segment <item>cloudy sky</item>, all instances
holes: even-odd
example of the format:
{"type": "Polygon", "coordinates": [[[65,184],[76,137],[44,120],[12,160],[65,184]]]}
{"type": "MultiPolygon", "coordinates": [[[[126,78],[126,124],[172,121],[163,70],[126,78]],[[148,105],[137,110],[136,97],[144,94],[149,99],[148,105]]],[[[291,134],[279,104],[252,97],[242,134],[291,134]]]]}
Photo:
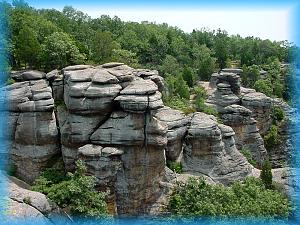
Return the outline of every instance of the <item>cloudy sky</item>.
{"type": "MultiPolygon", "coordinates": [[[[212,30],[220,28],[225,30],[230,34],[239,34],[244,37],[249,36],[259,37],[263,39],[278,40],[288,40],[292,41],[292,16],[293,4],[282,4],[288,1],[261,1],[265,4],[258,3],[255,5],[255,0],[249,1],[249,4],[241,3],[232,4],[236,0],[226,1],[222,1],[217,4],[199,3],[200,1],[179,1],[175,0],[171,1],[161,1],[153,0],[144,4],[142,1],[94,1],[88,0],[84,1],[74,0],[59,0],[46,1],[40,0],[27,0],[29,4],[37,8],[54,8],[60,10],[66,5],[71,5],[75,8],[84,12],[95,18],[103,14],[114,16],[116,15],[124,21],[133,21],[137,22],[146,21],[160,23],[168,23],[169,25],[176,26],[186,32],[190,32],[194,29],[200,29],[204,27],[212,30]],[[227,2],[226,6],[223,2],[227,2]]],[[[209,1],[212,3],[217,3],[217,1],[209,1]]]]}

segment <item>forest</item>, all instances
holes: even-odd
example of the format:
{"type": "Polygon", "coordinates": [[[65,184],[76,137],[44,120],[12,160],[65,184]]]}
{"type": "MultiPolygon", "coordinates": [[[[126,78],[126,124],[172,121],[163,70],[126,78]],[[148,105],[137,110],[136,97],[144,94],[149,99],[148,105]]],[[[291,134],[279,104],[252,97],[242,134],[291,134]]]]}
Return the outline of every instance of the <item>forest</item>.
{"type": "Polygon", "coordinates": [[[157,70],[164,77],[168,87],[169,101],[178,102],[178,94],[181,99],[188,99],[190,88],[199,80],[208,81],[213,72],[217,72],[226,67],[236,67],[243,68],[242,82],[245,87],[255,88],[269,96],[274,96],[288,100],[287,86],[281,81],[287,77],[281,75],[281,64],[290,63],[296,58],[297,47],[287,41],[275,41],[265,40],[255,37],[248,37],[244,38],[238,35],[230,35],[224,30],[210,30],[206,29],[194,30],[190,33],[186,33],[180,29],[166,24],[158,24],[146,21],[141,23],[133,22],[125,22],[116,16],[112,17],[104,15],[98,18],[92,18],[86,14],[69,6],[65,6],[62,11],[51,9],[34,9],[22,0],[16,0],[12,4],[2,3],[8,15],[10,31],[8,47],[10,52],[9,61],[12,69],[35,69],[48,72],[54,69],[60,69],[68,65],[79,64],[100,64],[113,61],[122,62],[136,68],[142,67],[157,70]],[[267,71],[269,76],[262,78],[259,71],[267,71]]]}

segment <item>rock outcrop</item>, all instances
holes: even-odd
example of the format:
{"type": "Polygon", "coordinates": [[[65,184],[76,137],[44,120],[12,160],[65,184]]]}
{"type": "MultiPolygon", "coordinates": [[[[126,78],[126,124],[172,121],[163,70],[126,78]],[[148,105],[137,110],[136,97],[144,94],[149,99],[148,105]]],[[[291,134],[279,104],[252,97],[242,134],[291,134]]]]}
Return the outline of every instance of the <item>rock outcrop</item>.
{"type": "Polygon", "coordinates": [[[184,171],[208,176],[215,182],[226,184],[232,183],[233,181],[240,180],[251,174],[252,168],[244,157],[237,149],[235,145],[234,134],[235,134],[232,128],[223,124],[219,124],[214,116],[209,115],[202,113],[195,113],[192,118],[190,126],[188,128],[187,141],[187,145],[184,150],[184,163],[183,165],[184,171]]]}
{"type": "Polygon", "coordinates": [[[207,100],[207,104],[214,107],[219,113],[223,123],[233,128],[235,132],[235,139],[238,150],[245,148],[251,151],[254,158],[260,165],[267,156],[267,152],[264,146],[263,140],[261,135],[264,135],[269,129],[272,123],[271,114],[271,99],[262,93],[257,92],[254,90],[241,87],[239,74],[231,73],[227,72],[223,72],[213,75],[209,87],[213,89],[212,93],[207,100]]]}
{"type": "Polygon", "coordinates": [[[12,162],[16,167],[17,175],[29,182],[33,182],[40,172],[55,155],[59,154],[60,150],[58,138],[58,130],[56,122],[56,117],[54,111],[54,100],[52,96],[52,90],[48,82],[45,78],[46,74],[36,71],[26,71],[19,73],[13,73],[12,76],[15,80],[20,81],[8,86],[7,87],[7,103],[9,112],[10,112],[8,121],[9,125],[7,132],[9,136],[11,144],[10,154],[12,162]]]}
{"type": "Polygon", "coordinates": [[[38,71],[25,71],[12,73],[11,77],[17,82],[6,87],[9,97],[9,126],[11,130],[8,134],[12,141],[11,150],[11,161],[16,166],[18,175],[28,182],[32,182],[56,155],[61,154],[67,171],[74,171],[75,161],[81,159],[87,166],[87,173],[96,177],[96,189],[100,191],[109,191],[108,199],[109,211],[115,214],[137,215],[162,212],[166,205],[166,193],[170,194],[169,181],[170,172],[166,167],[166,160],[182,162],[184,174],[180,177],[203,176],[210,182],[228,184],[252,174],[252,167],[238,150],[245,146],[253,152],[257,160],[262,160],[266,153],[260,133],[264,124],[269,122],[269,98],[259,93],[244,89],[240,85],[240,77],[228,71],[213,75],[209,86],[213,91],[207,102],[218,110],[224,123],[220,124],[216,118],[202,113],[195,113],[188,116],[177,110],[164,106],[161,93],[164,89],[164,82],[156,70],[134,69],[122,63],[108,63],[100,66],[80,65],[70,66],[60,70],[54,70],[46,74],[38,71]]]}

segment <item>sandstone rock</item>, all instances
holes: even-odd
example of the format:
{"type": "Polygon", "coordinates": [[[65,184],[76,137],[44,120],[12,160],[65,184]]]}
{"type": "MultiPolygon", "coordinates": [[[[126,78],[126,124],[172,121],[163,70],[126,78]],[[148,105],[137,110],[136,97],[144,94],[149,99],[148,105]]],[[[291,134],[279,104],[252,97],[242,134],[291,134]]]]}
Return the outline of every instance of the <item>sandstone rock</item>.
{"type": "Polygon", "coordinates": [[[271,116],[270,118],[271,112],[271,108],[272,104],[271,103],[271,99],[264,94],[263,93],[255,92],[251,92],[253,93],[249,93],[242,95],[241,100],[241,104],[252,111],[252,115],[253,117],[257,122],[257,126],[261,134],[265,134],[269,129],[272,123],[271,116]]]}
{"type": "Polygon", "coordinates": [[[8,198],[9,196],[7,213],[11,220],[14,221],[14,219],[21,219],[25,221],[24,219],[33,219],[40,224],[50,224],[53,222],[52,217],[62,216],[61,210],[54,204],[47,199],[45,195],[41,193],[28,190],[24,188],[24,184],[20,181],[13,177],[8,178],[4,178],[8,184],[8,198]]]}
{"type": "Polygon", "coordinates": [[[152,81],[150,80],[137,80],[132,82],[127,86],[127,87],[120,92],[123,95],[139,95],[154,94],[158,89],[157,85],[152,81]]]}
{"type": "Polygon", "coordinates": [[[83,70],[91,68],[93,68],[93,66],[89,65],[72,65],[74,66],[69,66],[64,68],[63,71],[63,72],[70,71],[83,70]]]}
{"type": "Polygon", "coordinates": [[[241,75],[243,72],[243,70],[239,68],[225,68],[220,71],[222,72],[229,73],[233,73],[239,75],[241,75]]]}
{"type": "Polygon", "coordinates": [[[160,109],[155,113],[155,117],[159,119],[160,121],[165,122],[168,126],[168,130],[167,137],[168,141],[166,151],[166,158],[173,161],[178,159],[179,156],[182,151],[183,145],[184,136],[185,136],[187,129],[187,125],[189,121],[189,118],[184,115],[181,111],[175,110],[168,107],[163,107],[165,108],[160,109]]]}
{"type": "Polygon", "coordinates": [[[151,115],[138,114],[130,113],[120,111],[118,112],[113,112],[109,119],[103,124],[91,135],[90,139],[92,143],[102,145],[144,146],[148,145],[159,146],[165,146],[167,143],[166,133],[167,131],[167,125],[161,122],[151,115]]]}
{"type": "Polygon", "coordinates": [[[124,63],[114,62],[109,62],[111,63],[106,63],[101,66],[104,68],[111,68],[119,66],[124,65],[124,63]]]}
{"type": "Polygon", "coordinates": [[[234,73],[222,72],[218,75],[218,82],[216,83],[226,83],[230,84],[232,92],[237,95],[240,93],[240,86],[241,88],[240,80],[241,82],[240,76],[234,73]]]}
{"type": "Polygon", "coordinates": [[[162,97],[160,92],[156,92],[156,93],[149,95],[121,95],[115,98],[115,101],[119,102],[122,109],[126,111],[145,111],[157,109],[163,107],[162,97]]]}
{"type": "Polygon", "coordinates": [[[48,163],[50,159],[59,153],[60,149],[58,141],[58,130],[55,115],[53,111],[54,107],[54,101],[52,97],[52,91],[48,81],[44,79],[46,75],[44,73],[36,71],[28,71],[21,73],[21,76],[29,81],[18,82],[7,87],[7,93],[9,101],[9,117],[10,117],[8,137],[10,137],[11,147],[10,155],[11,161],[16,168],[16,174],[29,183],[33,182],[48,163]]]}
{"type": "Polygon", "coordinates": [[[18,81],[24,81],[35,80],[44,79],[46,76],[47,75],[43,72],[32,70],[24,70],[26,71],[14,72],[11,75],[11,77],[14,79],[18,81]]]}
{"type": "Polygon", "coordinates": [[[232,105],[224,108],[224,110],[221,116],[223,123],[233,128],[235,132],[236,147],[240,150],[245,149],[250,150],[254,159],[261,165],[267,156],[267,152],[264,146],[264,143],[262,138],[257,127],[257,123],[252,117],[252,112],[248,109],[242,106],[238,105],[232,105]]]}
{"type": "Polygon", "coordinates": [[[53,70],[46,74],[45,76],[47,80],[53,80],[57,78],[60,74],[58,70],[56,69],[54,70],[53,70]]]}
{"type": "Polygon", "coordinates": [[[210,177],[213,181],[227,184],[237,180],[240,180],[251,173],[251,166],[247,161],[235,147],[234,134],[232,128],[224,125],[219,125],[216,121],[215,117],[201,113],[195,113],[192,118],[190,126],[188,128],[188,133],[186,137],[187,145],[184,150],[184,155],[183,168],[185,172],[204,174],[210,177]]]}

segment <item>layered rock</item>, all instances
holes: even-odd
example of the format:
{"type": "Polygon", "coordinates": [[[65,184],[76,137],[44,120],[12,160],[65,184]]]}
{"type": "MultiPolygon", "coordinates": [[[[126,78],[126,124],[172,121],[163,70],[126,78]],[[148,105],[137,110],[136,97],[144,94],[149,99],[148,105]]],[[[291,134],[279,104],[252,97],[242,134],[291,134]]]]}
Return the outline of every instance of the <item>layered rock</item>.
{"type": "Polygon", "coordinates": [[[184,156],[183,167],[184,171],[193,173],[206,175],[216,182],[220,182],[224,184],[228,184],[234,181],[242,179],[252,173],[252,168],[245,158],[237,149],[235,145],[234,132],[230,127],[218,123],[215,117],[202,113],[195,113],[192,118],[190,126],[188,127],[188,131],[186,139],[187,144],[184,150],[184,156]]]}
{"type": "Polygon", "coordinates": [[[264,94],[256,91],[252,89],[243,89],[241,95],[241,104],[252,111],[252,116],[257,122],[257,126],[261,135],[265,134],[270,128],[272,124],[271,113],[272,102],[271,99],[264,94]]]}
{"type": "Polygon", "coordinates": [[[254,90],[241,87],[239,74],[229,73],[234,71],[232,70],[226,70],[218,74],[214,74],[210,82],[210,88],[214,88],[206,103],[216,108],[219,113],[222,120],[226,125],[230,126],[234,129],[237,148],[241,150],[244,148],[251,151],[254,159],[260,164],[263,162],[267,155],[261,135],[264,135],[270,128],[272,122],[271,117],[271,99],[262,93],[257,92],[254,90]]]}
{"type": "Polygon", "coordinates": [[[156,111],[155,116],[161,121],[165,122],[168,126],[167,139],[166,156],[167,160],[176,161],[180,161],[180,156],[182,152],[184,143],[184,139],[187,131],[187,124],[189,123],[190,119],[190,118],[185,116],[181,111],[172,109],[168,107],[164,107],[156,111]]]}
{"type": "Polygon", "coordinates": [[[16,168],[17,175],[29,182],[33,182],[52,157],[58,154],[60,150],[58,139],[58,131],[56,123],[56,117],[53,110],[54,108],[54,100],[52,97],[52,90],[48,82],[45,78],[46,74],[36,71],[26,71],[21,73],[12,73],[12,76],[15,80],[20,81],[8,86],[7,87],[7,98],[9,102],[8,107],[10,120],[9,121],[8,133],[10,137],[11,145],[10,155],[12,163],[16,168]]]}
{"type": "Polygon", "coordinates": [[[258,129],[256,119],[252,118],[252,114],[251,110],[239,105],[232,105],[225,107],[221,115],[221,118],[225,125],[229,125],[235,132],[236,147],[241,150],[244,149],[250,150],[254,159],[261,164],[266,157],[267,156],[267,152],[264,146],[264,142],[260,134],[258,129]]]}
{"type": "Polygon", "coordinates": [[[75,161],[81,159],[87,166],[88,174],[96,176],[97,190],[110,192],[108,200],[110,212],[117,214],[127,214],[134,215],[152,213],[161,211],[160,205],[166,205],[165,193],[168,185],[166,170],[166,159],[183,163],[184,177],[202,175],[212,182],[227,184],[245,177],[251,174],[252,167],[238,151],[236,147],[247,146],[260,158],[265,153],[257,125],[252,113],[248,108],[254,108],[259,115],[259,109],[247,102],[247,93],[240,86],[240,78],[236,74],[225,72],[215,75],[215,88],[208,102],[217,108],[221,115],[225,125],[218,123],[215,117],[200,112],[186,117],[182,112],[163,106],[161,91],[164,89],[163,79],[156,70],[134,69],[122,63],[113,62],[99,66],[81,65],[69,66],[60,71],[55,70],[46,74],[36,71],[31,74],[13,73],[12,77],[19,82],[8,86],[10,102],[10,121],[12,144],[12,158],[18,169],[18,173],[27,181],[32,182],[54,155],[61,151],[66,170],[71,171],[75,169],[75,161]],[[243,101],[247,108],[241,105],[243,101]]]}
{"type": "Polygon", "coordinates": [[[113,112],[109,119],[94,132],[91,137],[91,142],[98,145],[113,146],[117,147],[119,151],[125,152],[121,156],[122,165],[120,171],[118,172],[114,186],[116,195],[116,205],[118,213],[125,214],[131,214],[146,213],[147,205],[154,203],[159,194],[159,182],[163,179],[165,163],[164,148],[167,143],[167,139],[166,135],[167,129],[167,125],[161,122],[151,114],[125,112],[120,111],[118,112],[113,112]],[[137,177],[142,178],[137,180],[137,177]]]}

